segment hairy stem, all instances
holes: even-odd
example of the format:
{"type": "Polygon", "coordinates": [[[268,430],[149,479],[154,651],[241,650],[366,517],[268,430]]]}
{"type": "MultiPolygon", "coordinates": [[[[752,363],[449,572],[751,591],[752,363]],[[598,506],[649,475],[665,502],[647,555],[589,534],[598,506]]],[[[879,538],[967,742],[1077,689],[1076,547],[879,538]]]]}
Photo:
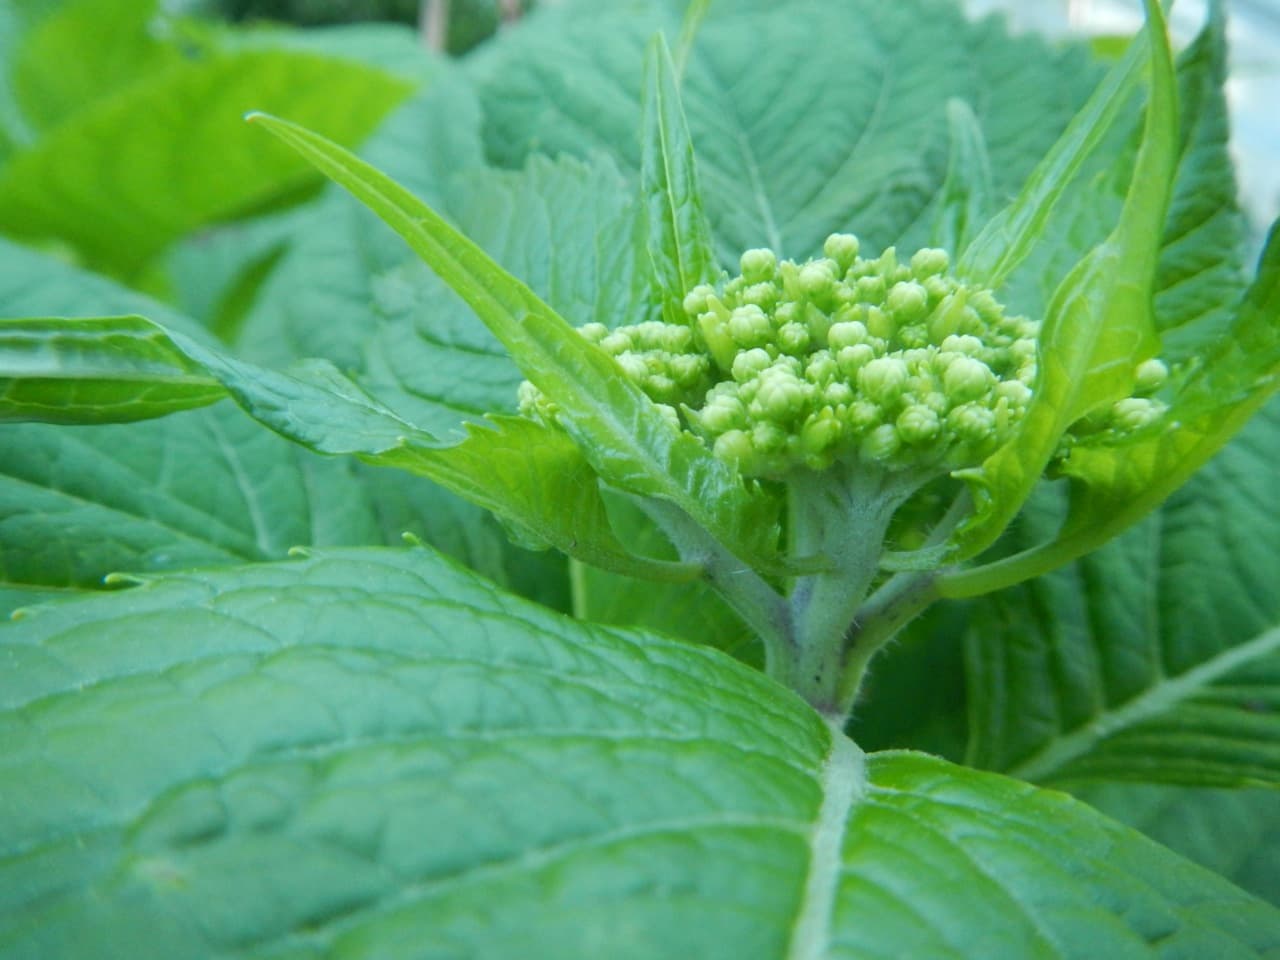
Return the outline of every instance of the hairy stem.
{"type": "Polygon", "coordinates": [[[821,473],[801,472],[788,482],[791,504],[791,550],[793,554],[825,554],[831,563],[831,570],[797,578],[787,599],[795,638],[787,657],[772,674],[806,698],[815,707],[828,716],[841,715],[849,709],[842,692],[847,671],[848,632],[878,573],[886,531],[896,509],[917,486],[913,479],[870,471],[855,465],[821,473]]]}
{"type": "Polygon", "coordinates": [[[767,671],[774,676],[778,664],[786,661],[795,645],[793,625],[785,599],[748,565],[730,552],[677,506],[666,501],[637,497],[635,502],[664,532],[678,551],[681,560],[703,566],[705,579],[759,636],[765,646],[767,671]]]}

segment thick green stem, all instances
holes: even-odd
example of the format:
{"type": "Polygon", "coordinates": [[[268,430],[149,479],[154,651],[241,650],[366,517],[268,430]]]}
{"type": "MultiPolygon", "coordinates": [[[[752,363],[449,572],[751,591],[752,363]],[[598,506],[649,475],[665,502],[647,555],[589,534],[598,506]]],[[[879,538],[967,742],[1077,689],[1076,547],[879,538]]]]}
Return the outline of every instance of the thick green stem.
{"type": "Polygon", "coordinates": [[[843,714],[849,706],[843,693],[848,647],[847,636],[878,572],[887,529],[895,511],[917,485],[910,479],[853,465],[818,473],[803,472],[791,478],[788,484],[791,501],[791,553],[801,555],[823,553],[831,563],[830,571],[797,578],[788,597],[794,641],[771,673],[827,715],[843,714]]]}
{"type": "Polygon", "coordinates": [[[870,663],[876,654],[892,641],[899,631],[939,598],[936,571],[900,573],[894,576],[872,595],[859,611],[846,639],[845,656],[838,694],[842,711],[847,714],[855,702],[870,663]]]}

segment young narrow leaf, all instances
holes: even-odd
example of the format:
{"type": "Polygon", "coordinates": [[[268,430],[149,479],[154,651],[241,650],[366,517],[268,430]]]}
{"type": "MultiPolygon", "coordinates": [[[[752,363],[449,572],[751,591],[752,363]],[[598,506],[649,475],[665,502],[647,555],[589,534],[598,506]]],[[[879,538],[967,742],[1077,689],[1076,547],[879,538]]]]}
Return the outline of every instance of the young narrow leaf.
{"type": "Polygon", "coordinates": [[[1120,219],[1112,233],[1073,268],[1055,292],[1039,337],[1037,386],[1028,411],[1013,438],[977,469],[963,472],[975,497],[975,516],[959,530],[957,539],[962,557],[972,556],[990,545],[1018,512],[1045,469],[1067,427],[1091,409],[1127,395],[1133,387],[1135,366],[1157,350],[1151,291],[1178,149],[1175,75],[1163,17],[1158,2],[1147,0],[1148,25],[1145,34],[1150,54],[1151,83],[1142,140],[1120,219]]]}
{"type": "Polygon", "coordinates": [[[612,358],[582,338],[562,317],[420,200],[375,169],[319,135],[277,118],[256,114],[250,118],[286,143],[381,216],[471,307],[509,351],[526,376],[561,408],[564,424],[598,473],[607,481],[628,490],[672,501],[743,559],[768,559],[776,549],[775,505],[761,493],[747,488],[736,471],[712,455],[698,439],[673,427],[642,391],[623,375],[612,358]]]}
{"type": "Polygon", "coordinates": [[[1271,956],[1280,946],[1280,912],[1064,795],[915,753],[864,754],[787,690],[718,652],[645,634],[582,624],[515,598],[423,550],[320,551],[302,561],[172,577],[118,595],[56,606],[0,629],[0,742],[6,762],[0,772],[0,944],[15,957],[75,956],[94,943],[97,955],[154,958],[298,954],[389,958],[441,943],[460,956],[760,960],[849,957],[968,955],[1158,958],[1271,956]]]}
{"type": "Polygon", "coordinates": [[[946,178],[943,184],[931,236],[932,245],[955,253],[962,258],[979,227],[993,192],[991,168],[982,127],[968,103],[957,97],[947,101],[947,115],[950,149],[946,178]]]}
{"type": "Polygon", "coordinates": [[[69,319],[55,318],[0,319],[0,422],[35,421],[63,424],[96,424],[144,420],[207,405],[224,398],[226,393],[218,382],[173,345],[162,329],[138,316],[69,319]]]}
{"type": "Polygon", "coordinates": [[[677,46],[674,64],[676,81],[683,77],[694,42],[700,27],[710,9],[712,0],[689,0],[682,20],[680,34],[677,46]]]}
{"type": "Polygon", "coordinates": [[[1034,169],[1016,198],[985,225],[957,262],[956,272],[997,289],[1031,253],[1044,232],[1056,204],[1070,185],[1083,164],[1102,142],[1117,121],[1137,84],[1143,64],[1150,56],[1151,44],[1147,38],[1156,25],[1151,21],[1134,39],[1124,56],[1108,73],[1050,151],[1034,169]]]}
{"type": "Polygon", "coordinates": [[[661,33],[652,38],[646,52],[640,183],[645,225],[645,247],[651,269],[651,279],[666,322],[684,324],[689,322],[682,305],[685,295],[699,284],[716,279],[719,272],[699,187],[693,146],[681,104],[677,73],[661,33]]]}

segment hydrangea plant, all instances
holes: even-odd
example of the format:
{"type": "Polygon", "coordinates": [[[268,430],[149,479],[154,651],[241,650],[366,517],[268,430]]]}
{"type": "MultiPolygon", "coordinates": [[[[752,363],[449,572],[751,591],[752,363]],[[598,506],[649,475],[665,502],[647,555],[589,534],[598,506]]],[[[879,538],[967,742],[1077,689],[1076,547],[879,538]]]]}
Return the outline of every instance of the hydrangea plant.
{"type": "MultiPolygon", "coordinates": [[[[302,550],[302,560],[208,572],[168,553],[111,578],[124,591],[28,608],[0,636],[10,796],[0,804],[0,867],[18,880],[0,902],[0,952],[67,957],[107,942],[133,955],[790,957],[1267,955],[1280,947],[1277,910],[1038,782],[1140,779],[1218,787],[1280,783],[1273,726],[1275,626],[1189,662],[1152,663],[1145,692],[1123,639],[1103,637],[1086,657],[1098,679],[1075,681],[1047,635],[1036,666],[1003,685],[991,678],[1021,653],[1004,614],[1020,586],[1056,570],[1126,570],[1106,545],[1150,515],[1238,433],[1280,385],[1280,245],[1270,236],[1253,275],[1238,276],[1233,227],[1203,240],[1205,198],[1231,186],[1194,156],[1220,108],[1221,13],[1176,69],[1159,3],[1146,2],[1147,27],[1047,138],[1045,155],[997,191],[982,120],[960,95],[903,119],[916,166],[864,194],[834,152],[842,111],[820,118],[823,136],[797,159],[771,144],[797,178],[830,167],[825,187],[778,219],[754,159],[771,146],[733,136],[703,153],[690,128],[715,133],[725,57],[755,64],[763,36],[802,70],[819,9],[843,25],[872,24],[888,50],[942,7],[804,4],[721,19],[691,3],[669,52],[666,13],[607,12],[584,43],[579,7],[527,25],[535,56],[643,62],[639,149],[553,160],[518,152],[574,153],[585,126],[553,95],[533,117],[503,114],[543,73],[519,58],[519,37],[474,62],[492,143],[444,147],[470,102],[456,76],[427,91],[439,100],[382,141],[385,159],[442,151],[410,189],[310,128],[260,112],[247,117],[356,198],[402,238],[432,272],[385,253],[389,238],[357,217],[362,256],[328,256],[330,223],[354,214],[335,193],[308,223],[309,287],[266,255],[258,303],[214,336],[104,286],[99,315],[65,320],[52,307],[0,322],[0,417],[41,423],[14,450],[80,426],[76,441],[133,421],[180,424],[223,398],[301,449],[425,477],[495,517],[515,545],[568,555],[575,621],[529,603],[424,549],[302,550]],[[942,655],[895,688],[885,647],[906,633],[931,656],[932,618],[981,596],[988,627],[970,643],[971,671],[999,694],[972,695],[970,760],[1000,777],[911,750],[864,753],[876,710],[892,724],[929,718],[928,693],[956,663],[942,655]],[[309,316],[318,289],[365,283],[382,328],[357,332],[359,317],[309,316]],[[592,583],[595,594],[661,610],[668,635],[591,623],[592,583]],[[856,221],[905,192],[897,237],[856,221]],[[271,363],[293,338],[327,358],[271,363]],[[1031,683],[1056,674],[1061,696],[1037,707],[1031,683]],[[105,745],[125,742],[135,753],[101,770],[105,745]],[[730,183],[726,142],[752,159],[730,183]],[[1052,711],[1071,718],[1058,736],[1036,732],[1052,711]],[[1191,307],[1167,295],[1182,282],[1198,291],[1191,307]],[[997,715],[1013,702],[1029,733],[997,715]],[[760,214],[742,228],[744,193],[760,214]]],[[[363,473],[313,483],[307,466],[296,485],[357,511],[367,482],[363,473]]],[[[134,261],[97,237],[66,242],[127,274],[134,261]]],[[[0,218],[45,227],[52,215],[9,199],[0,177],[0,218]]],[[[1106,591],[1088,600],[1093,621],[1128,623],[1106,591]]],[[[1034,601],[1067,611],[1069,581],[1050,579],[1034,601]]],[[[209,432],[248,484],[222,420],[209,432]]],[[[259,541],[274,521],[255,512],[259,541]]]]}

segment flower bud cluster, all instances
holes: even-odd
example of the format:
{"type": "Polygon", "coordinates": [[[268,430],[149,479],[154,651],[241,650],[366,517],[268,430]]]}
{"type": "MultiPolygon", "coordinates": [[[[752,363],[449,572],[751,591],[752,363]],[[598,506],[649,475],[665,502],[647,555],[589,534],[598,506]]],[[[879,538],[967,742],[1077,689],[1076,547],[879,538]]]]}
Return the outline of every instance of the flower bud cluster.
{"type": "Polygon", "coordinates": [[[1074,441],[1086,437],[1096,437],[1105,440],[1120,439],[1148,427],[1162,419],[1169,405],[1153,396],[1168,382],[1169,369],[1161,359],[1153,358],[1142,362],[1134,369],[1135,384],[1133,394],[1090,414],[1075,424],[1064,438],[1064,452],[1069,450],[1074,441]]]}
{"type": "MultiPolygon", "coordinates": [[[[874,259],[862,259],[856,237],[837,233],[826,240],[823,257],[803,263],[781,260],[769,249],[748,250],[741,258],[741,273],[719,287],[697,286],[683,301],[689,327],[649,322],[607,332],[597,324],[582,328],[583,335],[607,350],[654,401],[679,411],[685,425],[746,475],[779,478],[801,467],[821,471],[839,460],[861,460],[888,469],[932,468],[949,470],[977,464],[1005,440],[1026,409],[1035,380],[1037,323],[1007,314],[989,291],[954,278],[946,251],[924,248],[902,263],[892,247],[874,259]]],[[[522,387],[521,410],[550,419],[555,415],[535,389],[522,387]]]]}

